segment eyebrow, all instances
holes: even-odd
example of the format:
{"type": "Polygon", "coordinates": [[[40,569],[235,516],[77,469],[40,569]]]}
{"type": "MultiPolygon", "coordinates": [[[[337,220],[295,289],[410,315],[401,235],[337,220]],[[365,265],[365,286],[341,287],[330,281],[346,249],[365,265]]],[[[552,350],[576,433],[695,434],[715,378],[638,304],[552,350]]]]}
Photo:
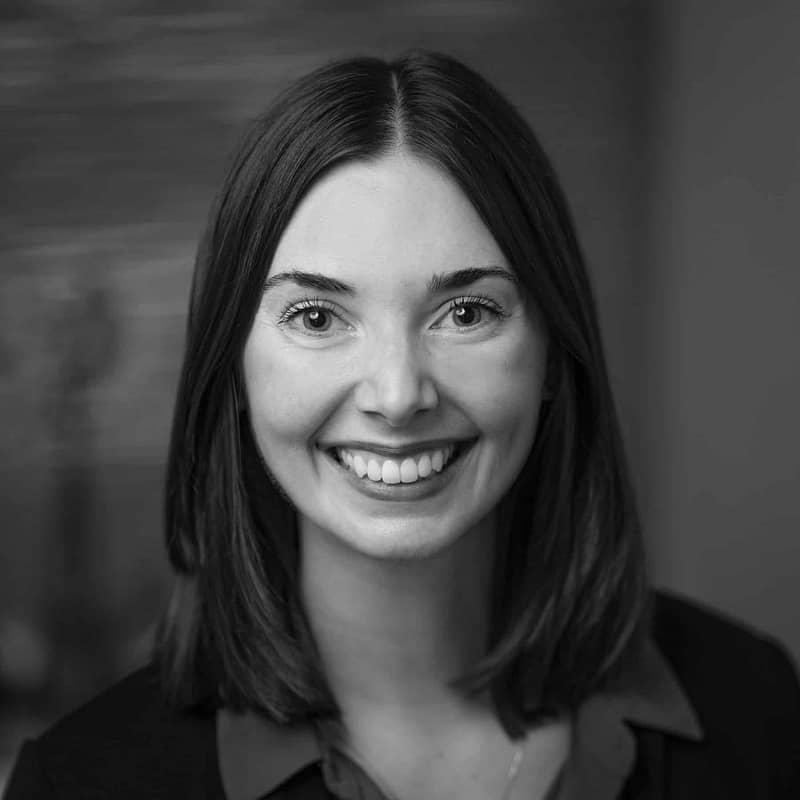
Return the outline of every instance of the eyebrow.
{"type": "Polygon", "coordinates": [[[319,291],[352,295],[356,293],[354,287],[346,283],[319,273],[315,273],[296,270],[291,270],[269,277],[265,282],[263,288],[265,292],[279,285],[286,283],[294,283],[301,287],[319,291]]]}
{"type": "Polygon", "coordinates": [[[434,293],[464,288],[484,278],[491,277],[499,277],[507,280],[517,285],[518,280],[515,275],[499,266],[488,266],[484,267],[472,267],[434,275],[429,282],[428,287],[429,292],[434,293]]]}
{"type": "MultiPolygon", "coordinates": [[[[487,266],[485,267],[473,267],[442,273],[435,274],[428,282],[428,291],[433,294],[446,291],[465,288],[484,278],[499,277],[516,284],[518,283],[516,276],[500,266],[487,266]]],[[[289,270],[270,277],[265,282],[263,288],[264,292],[286,283],[293,283],[301,287],[319,291],[351,295],[356,295],[356,290],[352,285],[320,273],[297,270],[289,270]]]]}

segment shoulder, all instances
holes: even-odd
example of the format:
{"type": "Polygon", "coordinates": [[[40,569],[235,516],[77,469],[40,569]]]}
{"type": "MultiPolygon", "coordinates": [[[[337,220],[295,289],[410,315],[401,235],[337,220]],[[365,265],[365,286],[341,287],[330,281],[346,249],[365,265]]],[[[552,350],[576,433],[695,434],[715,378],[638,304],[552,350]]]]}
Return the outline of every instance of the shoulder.
{"type": "Polygon", "coordinates": [[[24,744],[7,789],[7,800],[22,798],[106,798],[113,792],[118,798],[137,797],[161,798],[184,796],[215,798],[222,797],[217,766],[214,713],[193,713],[172,708],[162,692],[157,670],[151,665],[132,674],[54,725],[35,740],[24,744]]]}
{"type": "Polygon", "coordinates": [[[790,694],[800,691],[794,666],[784,647],[774,639],[736,620],[696,602],[663,591],[655,593],[653,606],[652,633],[660,648],[678,674],[695,686],[705,688],[711,692],[716,688],[723,692],[733,684],[741,692],[743,679],[752,687],[770,688],[790,694]]]}
{"type": "Polygon", "coordinates": [[[794,785],[800,778],[800,684],[794,664],[782,645],[772,638],[718,612],[672,594],[657,592],[654,598],[652,624],[653,637],[672,668],[696,712],[704,732],[704,755],[729,764],[741,759],[743,764],[761,764],[770,775],[770,785],[794,785]]]}

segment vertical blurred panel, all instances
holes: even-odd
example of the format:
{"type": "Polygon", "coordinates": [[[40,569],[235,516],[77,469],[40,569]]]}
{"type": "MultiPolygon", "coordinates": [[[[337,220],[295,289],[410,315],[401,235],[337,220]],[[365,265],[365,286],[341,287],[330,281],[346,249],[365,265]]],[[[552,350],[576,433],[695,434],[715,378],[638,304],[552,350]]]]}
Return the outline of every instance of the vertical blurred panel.
{"type": "Polygon", "coordinates": [[[646,502],[656,574],[663,582],[727,609],[784,638],[800,657],[800,631],[797,624],[800,531],[800,427],[796,418],[800,402],[800,272],[797,268],[796,228],[800,196],[800,16],[796,3],[691,3],[662,3],[661,65],[654,88],[650,132],[653,184],[647,247],[648,279],[643,321],[641,430],[646,437],[643,462],[647,479],[646,502]]]}

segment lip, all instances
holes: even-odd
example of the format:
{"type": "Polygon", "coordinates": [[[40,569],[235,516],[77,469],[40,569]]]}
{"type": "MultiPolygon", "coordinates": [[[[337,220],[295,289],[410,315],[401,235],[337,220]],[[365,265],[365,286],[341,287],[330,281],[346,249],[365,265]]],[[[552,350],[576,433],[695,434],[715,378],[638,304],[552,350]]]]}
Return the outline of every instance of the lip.
{"type": "Polygon", "coordinates": [[[468,438],[461,437],[457,438],[441,438],[402,444],[381,444],[358,440],[328,442],[318,444],[319,448],[325,451],[332,451],[338,448],[367,451],[388,458],[411,457],[419,453],[428,452],[439,449],[444,449],[451,445],[461,448],[470,447],[474,442],[476,437],[468,438]]]}
{"type": "Polygon", "coordinates": [[[440,492],[456,478],[472,451],[476,438],[465,440],[444,439],[415,444],[411,446],[384,446],[380,449],[362,442],[332,445],[320,448],[324,463],[359,493],[371,498],[386,501],[416,501],[426,499],[440,492]],[[436,449],[459,442],[459,453],[441,472],[433,474],[427,478],[413,483],[386,484],[380,481],[375,482],[358,477],[354,472],[338,462],[331,450],[336,447],[350,447],[367,450],[389,457],[410,454],[420,450],[436,449]]]}

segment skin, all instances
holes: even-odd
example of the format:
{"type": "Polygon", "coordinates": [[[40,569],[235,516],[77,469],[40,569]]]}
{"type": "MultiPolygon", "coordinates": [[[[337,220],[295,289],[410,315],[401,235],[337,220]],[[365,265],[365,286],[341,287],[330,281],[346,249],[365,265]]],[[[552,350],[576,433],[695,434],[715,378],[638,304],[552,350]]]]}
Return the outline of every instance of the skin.
{"type": "MultiPolygon", "coordinates": [[[[513,749],[485,698],[466,699],[447,684],[485,652],[489,585],[498,505],[526,460],[534,439],[545,373],[547,338],[530,303],[521,295],[511,266],[462,191],[444,172],[403,151],[376,160],[349,164],[334,170],[311,189],[287,226],[270,267],[268,284],[243,353],[243,374],[252,427],[267,466],[296,506],[301,549],[301,587],[308,617],[333,691],[344,712],[344,742],[396,798],[499,796],[513,749]],[[330,448],[355,444],[409,447],[432,441],[460,441],[462,455],[438,477],[434,492],[399,487],[377,497],[332,457],[330,448]],[[490,268],[495,271],[466,287],[431,292],[433,279],[467,268],[490,268]],[[299,270],[349,285],[349,293],[300,286],[289,276],[299,270]],[[452,301],[467,296],[485,299],[462,301],[466,311],[452,310],[452,301]]],[[[563,724],[532,733],[520,784],[534,798],[557,767],[569,733],[563,724]]]]}

